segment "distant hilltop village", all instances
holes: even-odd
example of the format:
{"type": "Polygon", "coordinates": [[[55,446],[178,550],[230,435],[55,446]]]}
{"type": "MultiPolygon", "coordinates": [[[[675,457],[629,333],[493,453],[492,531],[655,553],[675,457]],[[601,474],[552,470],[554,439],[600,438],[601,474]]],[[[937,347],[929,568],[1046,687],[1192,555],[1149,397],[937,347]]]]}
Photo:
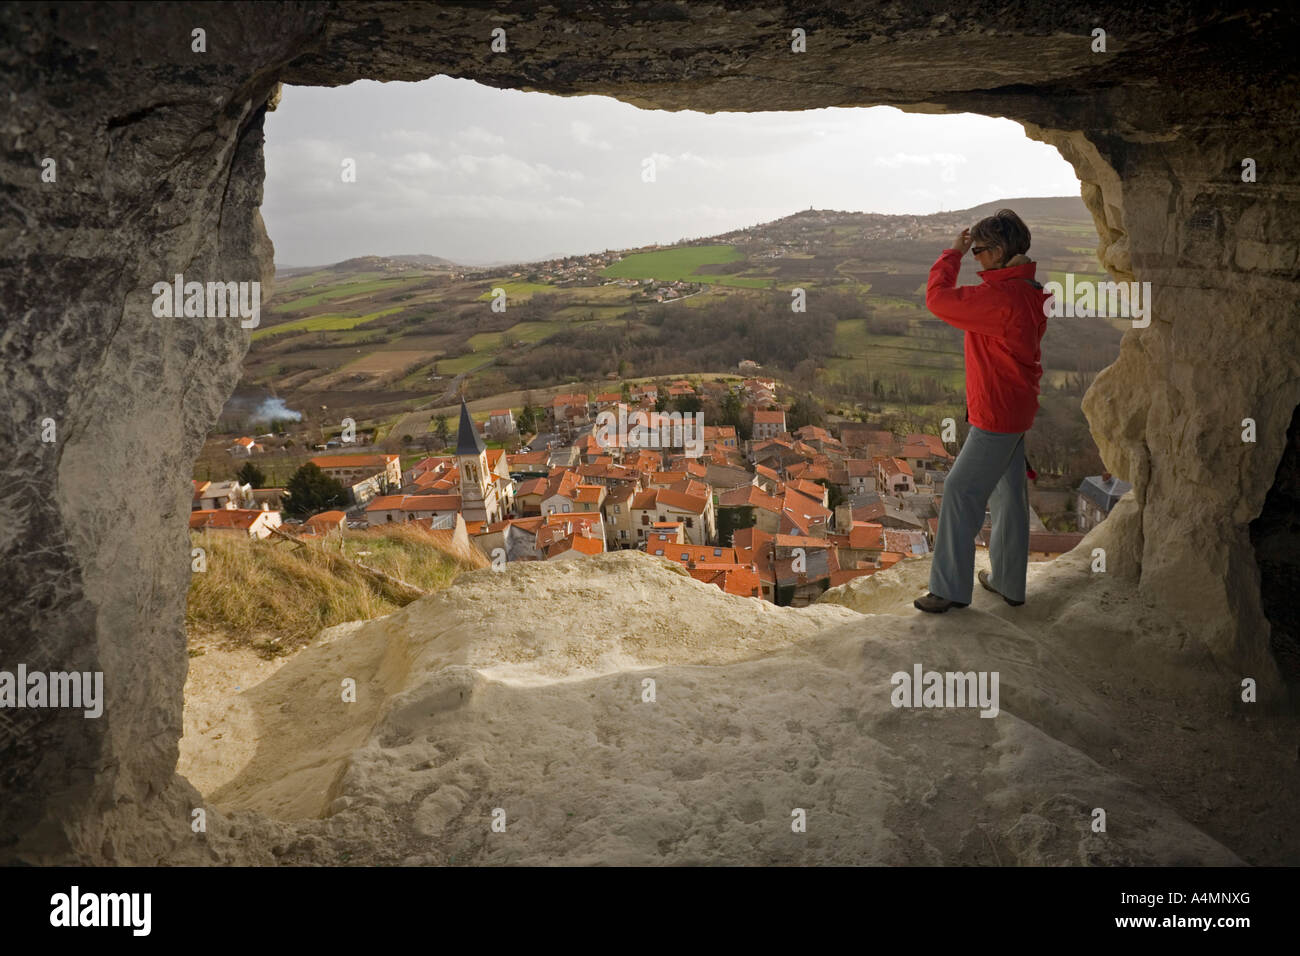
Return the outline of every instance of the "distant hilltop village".
{"type": "MultiPolygon", "coordinates": [[[[282,489],[252,489],[237,482],[194,482],[194,529],[229,530],[260,538],[287,532],[309,539],[339,530],[411,525],[450,542],[473,546],[495,563],[576,559],[613,550],[638,549],[674,562],[693,577],[731,593],[798,607],[810,603],[828,588],[929,552],[934,544],[945,476],[956,455],[936,434],[898,435],[862,422],[838,422],[834,432],[811,424],[789,431],[775,380],[758,375],[756,363],[741,363],[742,381],[645,383],[606,393],[556,394],[542,411],[537,430],[521,435],[512,408],[495,409],[477,424],[462,400],[453,454],[426,457],[402,471],[399,456],[343,447],[310,461],[346,489],[347,507],[311,516],[298,524],[283,524],[278,510],[287,495],[282,489]],[[656,412],[657,401],[738,400],[751,427],[751,438],[741,441],[734,426],[702,424],[701,434],[657,426],[675,413],[656,412]],[[601,412],[644,420],[661,440],[656,448],[597,428],[601,412]],[[486,444],[508,439],[523,443],[516,454],[486,444]]],[[[1045,561],[1071,549],[1091,525],[1103,519],[1128,486],[1108,475],[1085,481],[1079,490],[1079,532],[1049,533],[1031,510],[1031,554],[1045,561]]],[[[264,453],[259,442],[242,438],[228,449],[232,457],[254,459],[264,453]]],[[[988,520],[976,543],[987,547],[988,520]]]]}
{"type": "MultiPolygon", "coordinates": [[[[814,238],[824,234],[824,227],[842,226],[853,229],[855,237],[868,241],[895,240],[951,240],[957,231],[971,224],[971,210],[924,215],[900,215],[809,209],[775,220],[711,236],[680,240],[671,244],[655,244],[615,251],[575,255],[504,266],[504,273],[510,277],[549,283],[558,287],[608,284],[611,280],[599,275],[599,271],[634,253],[681,247],[732,243],[744,246],[751,258],[760,259],[812,253],[818,250],[814,238]]],[[[503,275],[503,267],[478,269],[457,267],[451,278],[481,280],[503,275]]],[[[652,280],[620,280],[620,284],[630,287],[649,284],[652,280]]],[[[681,284],[674,284],[677,291],[682,292],[681,284]]]]}

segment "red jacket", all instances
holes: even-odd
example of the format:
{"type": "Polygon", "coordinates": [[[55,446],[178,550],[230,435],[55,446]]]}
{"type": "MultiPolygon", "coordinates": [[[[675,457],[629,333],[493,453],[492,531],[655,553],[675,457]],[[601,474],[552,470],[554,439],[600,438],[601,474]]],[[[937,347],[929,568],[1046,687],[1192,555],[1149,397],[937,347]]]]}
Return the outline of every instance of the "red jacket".
{"type": "Polygon", "coordinates": [[[982,430],[1003,433],[1025,432],[1032,426],[1038,407],[1039,381],[1041,377],[1040,344],[1047,323],[1043,305],[1050,296],[1034,279],[1036,264],[1031,260],[999,269],[978,271],[982,285],[956,287],[961,255],[956,249],[945,249],[930,270],[926,294],[926,306],[933,314],[948,324],[965,332],[964,345],[968,420],[982,430]]]}

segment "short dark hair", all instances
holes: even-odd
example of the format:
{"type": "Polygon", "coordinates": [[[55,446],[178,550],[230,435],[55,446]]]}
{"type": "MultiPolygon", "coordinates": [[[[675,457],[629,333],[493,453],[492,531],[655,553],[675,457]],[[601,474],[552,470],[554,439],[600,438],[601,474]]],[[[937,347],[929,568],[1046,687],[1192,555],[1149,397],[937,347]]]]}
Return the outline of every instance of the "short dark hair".
{"type": "Polygon", "coordinates": [[[971,230],[972,241],[1001,248],[1004,253],[1003,261],[1028,251],[1031,239],[1030,230],[1016,213],[1010,209],[1004,208],[997,211],[993,216],[982,219],[971,230]]]}

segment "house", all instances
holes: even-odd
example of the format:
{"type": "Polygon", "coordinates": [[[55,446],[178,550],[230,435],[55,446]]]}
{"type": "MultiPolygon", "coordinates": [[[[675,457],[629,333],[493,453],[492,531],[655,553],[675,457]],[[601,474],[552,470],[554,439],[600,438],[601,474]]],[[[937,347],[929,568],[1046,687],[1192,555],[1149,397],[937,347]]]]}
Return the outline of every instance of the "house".
{"type": "Polygon", "coordinates": [[[583,422],[587,419],[588,409],[588,396],[584,393],[568,393],[557,395],[552,399],[548,407],[547,412],[551,425],[556,428],[561,428],[567,425],[571,427],[583,422]]]}
{"type": "Polygon", "coordinates": [[[570,513],[582,509],[574,508],[577,489],[581,484],[581,478],[577,472],[566,469],[557,469],[547,480],[547,486],[538,503],[539,509],[538,513],[545,516],[557,513],[570,513]]]}
{"type": "Polygon", "coordinates": [[[250,507],[260,509],[264,506],[270,510],[279,511],[283,510],[283,501],[285,494],[285,488],[262,488],[251,490],[252,501],[250,507]]]}
{"type": "Polygon", "coordinates": [[[916,490],[911,466],[905,461],[896,457],[876,458],[877,482],[877,489],[885,493],[891,494],[912,493],[916,490]]]}
{"type": "Polygon", "coordinates": [[[932,460],[933,451],[927,443],[919,442],[910,443],[904,442],[897,456],[908,465],[914,476],[928,467],[932,460]]]}
{"type": "Polygon", "coordinates": [[[839,561],[842,568],[855,568],[865,563],[874,567],[885,550],[884,526],[875,522],[853,521],[846,533],[827,536],[828,540],[836,545],[839,561]]]}
{"type": "Polygon", "coordinates": [[[783,499],[771,495],[753,484],[727,490],[718,497],[717,508],[721,543],[729,544],[735,531],[750,527],[756,527],[770,534],[776,533],[779,529],[783,507],[783,499]]]}
{"type": "Polygon", "coordinates": [[[191,512],[189,525],[191,530],[210,531],[227,531],[245,535],[255,539],[263,539],[270,536],[273,529],[281,526],[281,516],[279,512],[267,510],[243,509],[202,509],[191,512]]]}
{"type": "Polygon", "coordinates": [[[737,565],[716,566],[706,564],[690,569],[688,573],[696,580],[720,587],[725,593],[745,597],[762,598],[761,580],[753,566],[737,565]]]}
{"type": "Polygon", "coordinates": [[[711,452],[720,447],[734,450],[739,448],[739,441],[735,426],[712,426],[704,425],[703,430],[703,448],[705,452],[711,452]]]}
{"type": "Polygon", "coordinates": [[[867,423],[849,422],[842,422],[839,427],[840,435],[840,441],[849,449],[864,449],[870,445],[892,445],[896,440],[891,432],[874,428],[867,423]]]}
{"type": "Polygon", "coordinates": [[[494,438],[505,438],[517,432],[517,426],[511,408],[491,410],[486,426],[487,434],[494,438]]]}
{"type": "Polygon", "coordinates": [[[755,409],[753,415],[752,440],[757,441],[774,437],[786,431],[785,410],[778,408],[769,410],[755,409]]]}
{"type": "Polygon", "coordinates": [[[834,545],[828,540],[781,534],[768,535],[754,528],[738,534],[737,555],[743,561],[747,559],[753,563],[762,582],[764,597],[780,605],[802,607],[813,603],[831,585],[831,575],[840,568],[834,545]]]}
{"type": "Polygon", "coordinates": [[[615,407],[623,402],[623,395],[619,392],[597,393],[591,400],[588,412],[589,416],[593,416],[597,414],[602,410],[615,407]]]}
{"type": "Polygon", "coordinates": [[[616,486],[608,489],[602,507],[607,528],[607,539],[620,549],[633,549],[639,539],[633,521],[631,503],[635,495],[642,491],[638,483],[621,483],[616,486]]]}
{"type": "Polygon", "coordinates": [[[782,510],[778,530],[780,534],[820,537],[826,534],[833,518],[833,512],[819,501],[792,488],[787,487],[782,502],[782,510]]]}
{"type": "Polygon", "coordinates": [[[502,532],[502,544],[507,562],[517,561],[544,560],[544,555],[537,547],[536,542],[538,533],[543,526],[544,519],[539,517],[505,519],[506,526],[502,532]]]}
{"type": "Polygon", "coordinates": [[[665,545],[685,545],[684,525],[678,521],[654,523],[652,531],[648,532],[644,546],[647,553],[655,553],[655,549],[665,545]]]}
{"type": "Polygon", "coordinates": [[[515,496],[515,507],[519,514],[523,516],[542,515],[541,503],[548,494],[549,480],[544,477],[538,477],[525,480],[517,486],[515,496]]]}
{"type": "Polygon", "coordinates": [[[400,456],[387,454],[341,454],[318,456],[309,460],[327,475],[340,481],[348,495],[349,500],[358,505],[364,505],[377,496],[400,488],[402,483],[400,456]]]}
{"type": "Polygon", "coordinates": [[[875,465],[870,460],[854,458],[849,458],[844,460],[844,465],[847,475],[847,488],[843,489],[847,495],[859,494],[876,491],[877,478],[875,465]]]}
{"type": "Polygon", "coordinates": [[[248,457],[254,454],[260,454],[265,452],[265,447],[251,438],[246,437],[242,437],[237,439],[227,450],[232,456],[241,457],[248,457]]]}
{"type": "Polygon", "coordinates": [[[1029,538],[1029,561],[1042,561],[1051,560],[1073,549],[1086,535],[1082,532],[1070,532],[1056,533],[1031,531],[1029,538]]]}
{"type": "Polygon", "coordinates": [[[690,543],[704,545],[716,539],[716,520],[711,494],[695,495],[667,488],[643,490],[633,496],[630,506],[638,544],[644,541],[654,522],[680,521],[684,524],[686,538],[690,543]]]}
{"type": "Polygon", "coordinates": [[[923,463],[932,466],[949,466],[954,462],[954,457],[944,444],[939,436],[926,433],[910,433],[904,436],[903,443],[905,447],[921,444],[926,446],[929,451],[928,460],[923,463]]]}
{"type": "Polygon", "coordinates": [[[1104,520],[1122,496],[1133,488],[1131,484],[1115,477],[1108,472],[1104,472],[1101,476],[1089,476],[1084,478],[1076,492],[1077,530],[1086,532],[1104,520]]]}
{"type": "Polygon", "coordinates": [[[440,518],[456,515],[462,511],[462,496],[452,494],[434,495],[398,495],[375,497],[364,510],[367,523],[372,527],[389,523],[402,523],[419,519],[440,518]]]}
{"type": "Polygon", "coordinates": [[[193,480],[192,485],[193,490],[192,501],[192,511],[223,509],[249,509],[254,503],[254,493],[250,484],[242,484],[237,481],[228,481],[214,482],[193,480]]]}
{"type": "Polygon", "coordinates": [[[323,536],[333,532],[341,532],[346,526],[346,513],[338,510],[329,510],[310,517],[304,523],[301,533],[323,536]]]}
{"type": "Polygon", "coordinates": [[[930,552],[927,536],[924,530],[906,530],[890,528],[884,528],[882,532],[884,540],[884,551],[910,556],[920,556],[930,552]]]}
{"type": "Polygon", "coordinates": [[[569,514],[557,513],[545,517],[536,537],[536,547],[544,556],[545,561],[560,558],[566,559],[603,553],[605,549],[604,527],[599,515],[594,513],[582,514],[569,514]]]}
{"type": "Polygon", "coordinates": [[[801,477],[786,482],[786,489],[798,492],[819,502],[824,508],[828,507],[829,497],[829,491],[827,487],[813,480],[807,480],[801,477]]]}
{"type": "Polygon", "coordinates": [[[735,565],[739,563],[735,549],[731,547],[699,546],[686,543],[666,542],[646,542],[646,553],[665,558],[689,569],[701,564],[714,565],[735,565]]]}

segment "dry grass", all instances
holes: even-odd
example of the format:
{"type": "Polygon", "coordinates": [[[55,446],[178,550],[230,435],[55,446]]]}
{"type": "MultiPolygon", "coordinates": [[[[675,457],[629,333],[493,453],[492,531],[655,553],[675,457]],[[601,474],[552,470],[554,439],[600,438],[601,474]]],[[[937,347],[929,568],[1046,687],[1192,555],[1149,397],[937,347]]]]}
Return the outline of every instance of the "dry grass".
{"type": "Polygon", "coordinates": [[[357,561],[426,592],[449,586],[460,572],[489,565],[480,552],[460,553],[419,527],[400,526],[361,532],[348,531],[300,545],[274,537],[259,541],[229,532],[193,533],[193,544],[206,550],[207,572],[192,574],[186,617],[189,633],[214,637],[230,644],[252,647],[267,658],[290,652],[308,643],[322,628],[349,621],[384,616],[411,602],[411,594],[355,567],[357,561]]]}

